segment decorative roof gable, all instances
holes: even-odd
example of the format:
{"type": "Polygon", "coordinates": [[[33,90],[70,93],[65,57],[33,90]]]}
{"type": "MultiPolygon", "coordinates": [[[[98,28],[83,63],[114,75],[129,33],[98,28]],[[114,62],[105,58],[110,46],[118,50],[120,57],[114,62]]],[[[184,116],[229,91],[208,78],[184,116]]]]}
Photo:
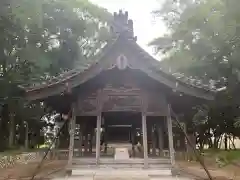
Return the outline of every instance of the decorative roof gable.
{"type": "Polygon", "coordinates": [[[30,87],[24,87],[27,97],[29,100],[45,98],[51,96],[59,94],[66,89],[66,84],[72,88],[76,87],[82,84],[92,78],[96,76],[103,71],[117,66],[120,70],[124,70],[127,67],[140,70],[147,74],[148,76],[165,85],[171,88],[189,95],[209,100],[212,100],[214,97],[214,92],[210,90],[203,88],[197,87],[177,79],[173,75],[166,73],[161,70],[159,61],[156,60],[139,46],[136,42],[136,37],[134,37],[132,20],[128,20],[128,13],[123,14],[121,10],[118,14],[114,13],[114,21],[111,29],[112,33],[112,38],[102,50],[97,57],[99,58],[84,69],[75,69],[61,75],[53,81],[41,85],[30,87]],[[36,98],[33,94],[39,94],[36,98]]]}

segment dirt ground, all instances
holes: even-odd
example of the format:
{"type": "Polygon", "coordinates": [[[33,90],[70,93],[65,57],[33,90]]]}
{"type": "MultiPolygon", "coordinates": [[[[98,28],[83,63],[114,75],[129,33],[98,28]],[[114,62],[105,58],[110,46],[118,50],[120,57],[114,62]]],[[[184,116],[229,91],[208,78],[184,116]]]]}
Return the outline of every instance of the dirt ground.
{"type": "MultiPolygon", "coordinates": [[[[235,165],[229,165],[225,167],[221,168],[215,166],[217,165],[210,163],[208,164],[206,163],[207,168],[209,171],[213,179],[218,180],[240,180],[240,167],[235,165]]],[[[204,170],[198,162],[177,162],[177,166],[180,168],[180,172],[181,172],[184,174],[189,175],[194,177],[198,180],[208,179],[208,178],[204,170]]]]}
{"type": "MultiPolygon", "coordinates": [[[[5,180],[9,179],[18,180],[26,180],[31,179],[32,176],[36,169],[38,165],[37,161],[36,163],[32,163],[26,164],[16,165],[15,167],[4,169],[0,169],[0,180],[5,180]]],[[[47,179],[53,174],[59,173],[60,172],[64,169],[66,165],[66,161],[45,161],[42,167],[38,172],[39,172],[37,176],[36,175],[36,179],[47,179]]]]}
{"type": "MultiPolygon", "coordinates": [[[[31,163],[23,165],[18,165],[14,167],[6,169],[0,169],[0,180],[29,180],[35,171],[36,167],[37,167],[38,163],[31,163]]],[[[219,168],[217,167],[213,164],[210,163],[206,165],[210,173],[214,180],[240,180],[240,167],[235,165],[229,165],[223,168],[219,168]]],[[[196,180],[201,180],[208,179],[205,172],[201,166],[196,162],[177,161],[177,165],[180,170],[180,173],[189,176],[196,178],[196,180]]],[[[35,179],[49,179],[54,175],[58,173],[63,172],[66,165],[66,161],[63,161],[57,160],[55,161],[45,161],[43,165],[35,179]]]]}

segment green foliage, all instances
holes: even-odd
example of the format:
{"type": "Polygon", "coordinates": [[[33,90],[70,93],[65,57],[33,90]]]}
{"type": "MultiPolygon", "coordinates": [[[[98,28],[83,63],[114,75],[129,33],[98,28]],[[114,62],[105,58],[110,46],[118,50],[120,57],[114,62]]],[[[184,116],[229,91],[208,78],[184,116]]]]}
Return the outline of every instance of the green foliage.
{"type": "Polygon", "coordinates": [[[165,58],[161,61],[162,67],[166,71],[170,71],[176,74],[181,74],[182,78],[193,82],[198,81],[203,87],[205,83],[211,88],[216,89],[226,87],[224,91],[218,93],[215,102],[208,106],[196,107],[197,111],[193,121],[193,125],[198,135],[198,141],[201,145],[208,144],[212,147],[216,148],[220,139],[223,134],[227,134],[231,136],[240,136],[239,131],[239,111],[240,103],[238,93],[239,89],[240,71],[240,43],[240,33],[239,29],[240,19],[239,3],[238,0],[213,0],[209,1],[201,0],[170,0],[165,2],[162,8],[154,13],[163,20],[168,28],[168,33],[163,37],[159,37],[154,40],[148,45],[155,46],[157,50],[165,53],[165,58]]]}
{"type": "Polygon", "coordinates": [[[230,164],[235,164],[240,158],[240,150],[232,150],[226,151],[213,149],[209,149],[204,151],[205,157],[211,158],[215,158],[216,159],[216,163],[217,163],[219,167],[223,167],[230,164]]]}
{"type": "Polygon", "coordinates": [[[20,140],[23,144],[22,138],[24,138],[25,122],[28,122],[30,132],[38,132],[39,137],[39,130],[44,125],[39,121],[44,114],[44,107],[38,103],[29,104],[22,99],[22,91],[18,87],[19,85],[26,84],[42,83],[51,78],[58,75],[64,71],[67,71],[87,63],[92,63],[90,59],[94,57],[98,48],[99,50],[108,38],[109,34],[107,22],[111,19],[111,15],[105,10],[93,4],[86,0],[56,0],[52,1],[46,0],[39,1],[39,0],[4,0],[0,2],[0,91],[1,114],[0,119],[0,136],[4,138],[0,145],[0,150],[7,147],[6,143],[9,138],[11,126],[21,126],[18,129],[14,128],[17,134],[21,136],[20,140]]]}
{"type": "Polygon", "coordinates": [[[238,5],[236,0],[226,1],[222,0],[202,1],[193,1],[190,0],[186,1],[180,1],[180,5],[175,1],[167,1],[162,11],[158,11],[157,14],[163,16],[168,26],[171,33],[164,37],[154,41],[151,43],[161,49],[161,47],[166,47],[166,39],[168,39],[168,47],[172,47],[167,49],[168,57],[163,60],[163,65],[167,68],[171,67],[172,71],[184,73],[187,76],[195,77],[208,83],[210,79],[215,81],[215,86],[219,86],[230,85],[229,82],[234,83],[237,77],[239,65],[238,56],[239,49],[238,42],[238,36],[236,29],[238,26],[239,13],[235,10],[238,5]]]}

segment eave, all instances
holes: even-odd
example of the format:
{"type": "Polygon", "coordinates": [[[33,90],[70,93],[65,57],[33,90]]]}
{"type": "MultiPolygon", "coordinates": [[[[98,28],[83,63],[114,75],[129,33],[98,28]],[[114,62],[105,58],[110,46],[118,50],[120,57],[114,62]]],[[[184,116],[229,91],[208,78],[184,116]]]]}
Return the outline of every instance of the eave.
{"type": "Polygon", "coordinates": [[[193,96],[207,100],[213,100],[215,96],[215,91],[213,91],[202,88],[197,87],[190,84],[187,84],[177,79],[173,75],[163,72],[159,67],[159,61],[156,60],[145,51],[136,43],[134,39],[127,39],[120,36],[116,39],[110,41],[99,56],[98,60],[87,68],[81,71],[77,70],[73,70],[63,75],[61,75],[58,81],[52,82],[42,85],[28,88],[24,88],[26,93],[25,94],[27,99],[31,101],[32,100],[43,99],[52,96],[60,94],[66,90],[66,85],[71,88],[77,87],[98,75],[103,71],[108,69],[105,65],[113,63],[108,58],[111,54],[118,46],[118,44],[123,43],[129,49],[131,48],[132,53],[135,53],[136,57],[139,58],[139,63],[135,63],[133,68],[141,70],[145,73],[150,77],[163,84],[177,91],[184,93],[188,95],[193,96]]]}

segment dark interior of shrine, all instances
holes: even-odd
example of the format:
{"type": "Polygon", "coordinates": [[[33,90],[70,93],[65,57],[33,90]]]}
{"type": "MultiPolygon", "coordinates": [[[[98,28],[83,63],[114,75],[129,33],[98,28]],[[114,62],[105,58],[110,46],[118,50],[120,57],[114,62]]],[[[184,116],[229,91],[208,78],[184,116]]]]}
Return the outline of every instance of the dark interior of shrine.
{"type": "Polygon", "coordinates": [[[141,129],[141,113],[137,112],[109,112],[107,113],[103,113],[104,121],[104,125],[103,125],[106,129],[107,139],[109,143],[115,142],[120,143],[131,143],[132,141],[132,136],[137,136],[139,133],[136,132],[136,129],[141,129]]]}

